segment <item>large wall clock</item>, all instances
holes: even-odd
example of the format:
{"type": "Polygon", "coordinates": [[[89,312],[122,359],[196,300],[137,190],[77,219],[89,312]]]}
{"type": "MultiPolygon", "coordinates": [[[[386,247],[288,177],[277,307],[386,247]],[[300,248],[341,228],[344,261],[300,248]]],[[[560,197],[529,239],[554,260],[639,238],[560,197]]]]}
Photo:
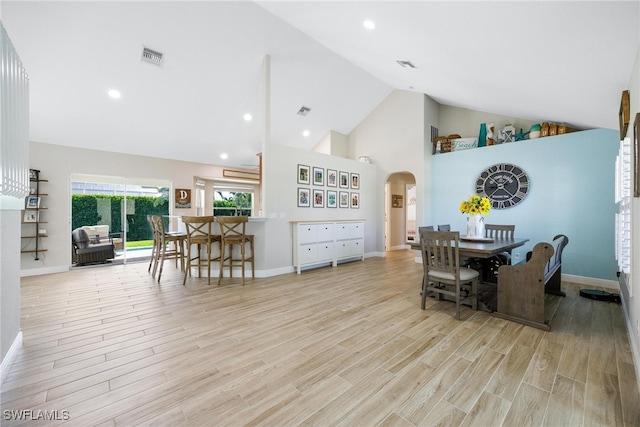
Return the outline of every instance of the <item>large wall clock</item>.
{"type": "Polygon", "coordinates": [[[481,173],[476,182],[476,191],[478,195],[489,198],[493,208],[500,209],[508,208],[516,205],[522,201],[528,193],[529,189],[529,179],[527,175],[520,167],[506,163],[499,163],[489,167],[481,173]]]}

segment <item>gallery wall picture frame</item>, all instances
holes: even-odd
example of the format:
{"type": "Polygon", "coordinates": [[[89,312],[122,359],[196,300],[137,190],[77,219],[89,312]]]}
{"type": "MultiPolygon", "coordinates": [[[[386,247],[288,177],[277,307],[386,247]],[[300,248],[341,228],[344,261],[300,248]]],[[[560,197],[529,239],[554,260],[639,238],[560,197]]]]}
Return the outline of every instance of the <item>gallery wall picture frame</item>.
{"type": "Polygon", "coordinates": [[[297,206],[300,207],[309,207],[310,205],[310,200],[311,198],[310,193],[310,189],[308,188],[298,188],[297,202],[297,206]]]}
{"type": "Polygon", "coordinates": [[[327,190],[326,195],[326,202],[327,208],[337,208],[338,202],[338,198],[337,191],[333,190],[327,190]]]}
{"type": "Polygon", "coordinates": [[[396,194],[392,195],[392,208],[402,208],[403,206],[403,195],[394,195],[396,194]]]}
{"type": "Polygon", "coordinates": [[[323,208],[324,206],[324,190],[314,189],[313,192],[313,207],[316,208],[323,208]]]}
{"type": "Polygon", "coordinates": [[[26,205],[24,206],[28,209],[36,209],[40,207],[40,197],[36,196],[27,196],[26,201],[26,205]]]}
{"type": "Polygon", "coordinates": [[[322,186],[324,186],[324,168],[318,167],[314,167],[313,170],[313,185],[322,186]]]}
{"type": "Polygon", "coordinates": [[[23,218],[23,222],[28,223],[34,223],[39,222],[39,212],[37,211],[25,211],[24,214],[23,218]]]}
{"type": "Polygon", "coordinates": [[[349,172],[340,171],[339,174],[339,187],[342,188],[349,188],[349,172]]]}
{"type": "Polygon", "coordinates": [[[349,192],[345,191],[340,191],[339,194],[339,207],[342,208],[349,208],[350,204],[349,197],[349,192]]]}
{"type": "Polygon", "coordinates": [[[327,169],[326,180],[326,185],[330,187],[337,187],[338,183],[338,174],[336,170],[332,169],[327,169]]]}
{"type": "Polygon", "coordinates": [[[359,189],[360,187],[360,177],[358,173],[351,173],[350,175],[351,189],[359,189]]]}
{"type": "Polygon", "coordinates": [[[632,155],[634,164],[633,169],[633,177],[634,193],[634,197],[640,197],[640,164],[639,166],[640,158],[640,140],[639,142],[640,134],[640,112],[636,114],[633,126],[633,132],[632,155]]]}
{"type": "Polygon", "coordinates": [[[351,192],[351,196],[350,199],[351,205],[350,207],[354,209],[358,209],[360,205],[359,200],[359,193],[357,192],[351,192]]]}
{"type": "Polygon", "coordinates": [[[619,118],[620,136],[620,140],[623,140],[625,138],[630,120],[630,97],[629,92],[630,91],[626,90],[622,92],[621,102],[619,110],[619,118]]]}
{"type": "Polygon", "coordinates": [[[299,164],[298,163],[297,178],[297,183],[300,184],[304,184],[309,185],[310,183],[310,166],[299,164]]]}

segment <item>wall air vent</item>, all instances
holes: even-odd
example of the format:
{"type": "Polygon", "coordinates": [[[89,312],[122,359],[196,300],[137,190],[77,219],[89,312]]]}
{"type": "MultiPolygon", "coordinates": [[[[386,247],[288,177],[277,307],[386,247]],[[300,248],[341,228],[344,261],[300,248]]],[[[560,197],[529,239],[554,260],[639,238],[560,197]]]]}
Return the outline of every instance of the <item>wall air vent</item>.
{"type": "Polygon", "coordinates": [[[299,115],[306,116],[310,110],[310,108],[303,106],[298,110],[297,114],[299,115]]]}
{"type": "Polygon", "coordinates": [[[163,63],[163,58],[164,54],[160,52],[144,47],[143,50],[141,59],[143,62],[147,62],[157,66],[162,67],[163,63]]]}
{"type": "Polygon", "coordinates": [[[404,68],[417,68],[411,61],[405,60],[397,60],[396,62],[401,66],[404,68]]]}

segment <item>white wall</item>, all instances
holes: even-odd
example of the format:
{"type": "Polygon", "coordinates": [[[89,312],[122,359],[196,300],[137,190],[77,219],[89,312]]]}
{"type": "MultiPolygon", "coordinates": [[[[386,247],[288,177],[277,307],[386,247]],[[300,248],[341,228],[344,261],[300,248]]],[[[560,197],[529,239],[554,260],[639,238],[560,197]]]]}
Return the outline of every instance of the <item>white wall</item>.
{"type": "Polygon", "coordinates": [[[495,126],[496,138],[497,140],[497,132],[503,128],[506,124],[511,123],[515,128],[517,134],[522,129],[524,133],[528,132],[532,124],[539,123],[527,120],[504,116],[462,108],[440,105],[439,136],[445,136],[453,134],[458,134],[464,137],[478,137],[481,123],[489,123],[493,122],[495,126]]]}
{"type": "Polygon", "coordinates": [[[279,271],[284,271],[292,266],[292,227],[290,221],[297,220],[338,220],[361,219],[365,221],[365,255],[370,256],[374,254],[379,234],[376,227],[379,215],[375,208],[378,204],[377,173],[375,166],[344,158],[271,143],[269,147],[269,163],[264,165],[263,170],[270,185],[265,190],[272,210],[265,214],[268,219],[266,223],[269,249],[265,254],[267,267],[279,271]],[[327,168],[360,174],[360,190],[355,190],[336,187],[297,184],[297,170],[298,164],[314,167],[327,168]],[[297,207],[297,188],[321,189],[325,191],[330,190],[356,192],[360,194],[360,209],[297,207]]]}
{"type": "MultiPolygon", "coordinates": [[[[389,176],[394,173],[405,172],[412,174],[415,178],[417,187],[417,195],[425,194],[425,164],[424,160],[425,140],[425,94],[395,90],[358,125],[349,135],[349,149],[350,157],[355,158],[362,156],[368,156],[377,169],[377,181],[375,186],[379,201],[375,208],[379,215],[379,220],[376,226],[378,236],[384,236],[384,215],[385,206],[384,194],[385,184],[389,176]]],[[[425,200],[418,200],[417,218],[422,218],[425,200]]],[[[384,253],[384,238],[379,238],[376,244],[376,252],[384,253]]]]}

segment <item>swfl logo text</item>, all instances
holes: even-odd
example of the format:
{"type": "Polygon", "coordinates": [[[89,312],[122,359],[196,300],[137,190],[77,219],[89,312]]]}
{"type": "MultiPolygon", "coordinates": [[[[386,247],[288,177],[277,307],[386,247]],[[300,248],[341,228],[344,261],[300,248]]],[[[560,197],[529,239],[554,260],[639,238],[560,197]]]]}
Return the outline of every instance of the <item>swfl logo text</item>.
{"type": "Polygon", "coordinates": [[[3,410],[3,418],[6,420],[39,421],[65,421],[70,419],[70,415],[68,410],[3,410]]]}

